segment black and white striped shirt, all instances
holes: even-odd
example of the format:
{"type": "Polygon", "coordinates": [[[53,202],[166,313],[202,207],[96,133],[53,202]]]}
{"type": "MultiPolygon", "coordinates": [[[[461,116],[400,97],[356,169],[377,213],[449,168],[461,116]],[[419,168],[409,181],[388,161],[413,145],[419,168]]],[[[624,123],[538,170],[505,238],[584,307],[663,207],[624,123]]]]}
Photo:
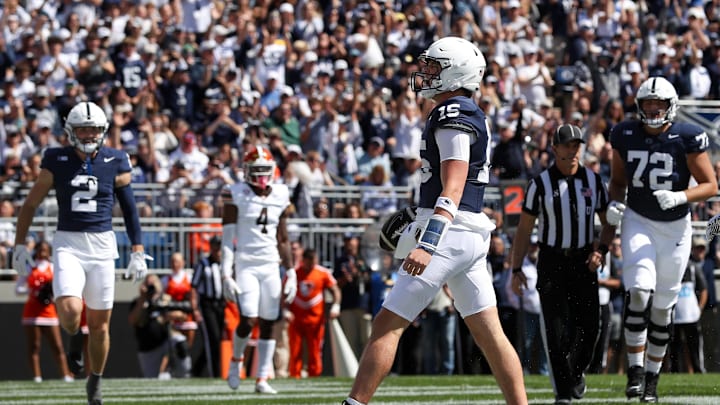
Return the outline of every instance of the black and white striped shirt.
{"type": "Polygon", "coordinates": [[[212,262],[207,258],[203,258],[195,267],[191,283],[192,287],[196,289],[200,299],[219,300],[223,300],[222,273],[221,263],[217,262],[212,262]]]}
{"type": "Polygon", "coordinates": [[[556,166],[552,165],[530,181],[527,187],[523,207],[524,211],[538,218],[538,238],[540,243],[558,249],[581,248],[593,242],[594,234],[595,212],[605,212],[608,204],[608,196],[607,189],[599,175],[588,168],[580,166],[574,176],[564,176],[556,166]]]}

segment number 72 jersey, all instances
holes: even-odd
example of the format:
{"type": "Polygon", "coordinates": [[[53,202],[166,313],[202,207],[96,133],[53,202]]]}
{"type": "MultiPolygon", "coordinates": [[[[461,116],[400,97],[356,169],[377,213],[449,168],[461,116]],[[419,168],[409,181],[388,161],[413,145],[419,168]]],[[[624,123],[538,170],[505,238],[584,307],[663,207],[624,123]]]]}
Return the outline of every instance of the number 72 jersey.
{"type": "Polygon", "coordinates": [[[665,211],[661,209],[653,192],[657,190],[681,191],[688,188],[691,175],[687,162],[688,155],[706,151],[709,144],[708,136],[701,127],[688,123],[673,123],[667,131],[655,136],[646,134],[640,121],[625,121],[612,128],[610,139],[613,149],[617,150],[625,167],[625,174],[627,178],[627,205],[641,215],[652,220],[663,221],[673,221],[684,217],[689,211],[689,205],[685,204],[665,211]]]}
{"type": "Polygon", "coordinates": [[[258,196],[247,183],[242,182],[227,186],[224,192],[226,200],[230,197],[232,202],[237,208],[237,233],[235,258],[239,262],[272,262],[279,263],[280,257],[277,245],[277,230],[280,218],[285,209],[290,205],[289,190],[285,184],[271,184],[272,189],[268,196],[258,196]]]}

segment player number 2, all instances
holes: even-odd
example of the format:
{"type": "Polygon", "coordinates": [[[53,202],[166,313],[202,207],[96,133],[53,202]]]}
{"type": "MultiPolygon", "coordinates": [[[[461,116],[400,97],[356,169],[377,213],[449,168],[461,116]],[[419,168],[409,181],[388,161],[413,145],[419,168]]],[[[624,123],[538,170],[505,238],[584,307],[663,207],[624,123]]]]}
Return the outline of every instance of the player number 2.
{"type": "Polygon", "coordinates": [[[646,151],[640,151],[630,150],[628,153],[628,164],[637,161],[637,165],[632,178],[633,187],[641,188],[646,186],[643,181],[643,175],[649,163],[653,168],[648,172],[647,179],[650,181],[649,188],[653,190],[672,190],[672,181],[669,179],[673,172],[673,159],[671,155],[666,153],[654,152],[650,154],[646,151]]]}
{"type": "Polygon", "coordinates": [[[93,199],[97,195],[98,189],[97,179],[93,176],[83,175],[76,175],[71,181],[71,185],[75,188],[79,188],[81,189],[73,193],[71,202],[72,212],[97,212],[97,201],[93,199]]]}
{"type": "Polygon", "coordinates": [[[262,225],[262,233],[266,234],[267,233],[268,233],[267,229],[268,219],[267,211],[267,207],[263,207],[260,213],[260,214],[256,220],[256,224],[258,225],[262,225]]]}

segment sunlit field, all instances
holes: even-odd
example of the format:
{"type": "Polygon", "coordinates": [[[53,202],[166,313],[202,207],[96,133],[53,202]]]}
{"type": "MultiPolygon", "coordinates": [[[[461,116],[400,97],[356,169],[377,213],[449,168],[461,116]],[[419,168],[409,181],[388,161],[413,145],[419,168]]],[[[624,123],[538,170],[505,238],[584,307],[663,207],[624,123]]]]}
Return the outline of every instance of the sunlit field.
{"type": "MultiPolygon", "coordinates": [[[[204,379],[180,379],[165,381],[142,379],[107,379],[103,381],[103,388],[105,404],[287,404],[340,404],[349,390],[352,381],[347,378],[319,378],[298,380],[283,379],[271,381],[280,394],[271,396],[254,394],[254,382],[246,379],[237,391],[230,390],[224,381],[204,379]]],[[[500,393],[491,376],[463,376],[417,376],[387,377],[374,399],[373,404],[503,404],[500,393]]],[[[0,404],[85,404],[84,380],[68,383],[57,381],[47,381],[38,384],[30,381],[0,381],[0,404]]],[[[662,404],[701,404],[720,405],[720,374],[695,375],[681,374],[662,374],[658,391],[662,404]]],[[[587,379],[588,391],[584,399],[573,402],[584,404],[634,403],[638,400],[627,401],[624,395],[625,376],[606,376],[590,375],[587,379]]],[[[525,379],[530,404],[553,404],[553,395],[547,376],[530,376],[525,379]]]]}

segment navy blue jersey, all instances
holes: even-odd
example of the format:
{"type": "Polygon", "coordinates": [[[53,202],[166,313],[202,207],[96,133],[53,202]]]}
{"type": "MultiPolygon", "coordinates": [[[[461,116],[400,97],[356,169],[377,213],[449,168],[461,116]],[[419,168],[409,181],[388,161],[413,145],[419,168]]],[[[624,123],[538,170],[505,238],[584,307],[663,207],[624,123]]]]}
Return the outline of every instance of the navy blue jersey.
{"type": "Polygon", "coordinates": [[[120,174],[132,171],[128,155],[124,152],[106,147],[101,147],[89,167],[80,159],[72,146],[67,147],[48,149],[45,153],[41,164],[42,168],[49,170],[53,174],[58,208],[58,230],[77,232],[102,232],[112,230],[112,210],[114,203],[115,178],[120,174]]]}
{"type": "Polygon", "coordinates": [[[116,80],[119,81],[129,97],[133,97],[137,96],[140,90],[144,86],[147,81],[147,73],[145,65],[143,61],[139,59],[127,59],[122,62],[116,74],[116,80]]]}
{"type": "Polygon", "coordinates": [[[475,134],[477,139],[470,147],[469,171],[461,200],[458,209],[477,213],[482,212],[485,186],[489,179],[489,154],[490,136],[484,113],[469,97],[453,97],[436,106],[431,112],[422,136],[420,153],[422,160],[422,180],[419,206],[423,208],[433,208],[442,190],[442,186],[440,174],[440,160],[439,151],[435,136],[436,131],[440,129],[452,129],[475,134]]]}
{"type": "Polygon", "coordinates": [[[684,217],[689,211],[689,204],[684,204],[668,210],[662,210],[653,192],[657,190],[681,191],[687,189],[691,175],[687,162],[687,155],[706,151],[709,143],[708,136],[701,127],[687,123],[673,123],[667,131],[655,136],[649,135],[644,131],[641,121],[634,120],[621,122],[612,129],[610,139],[613,148],[618,151],[625,166],[628,186],[627,193],[627,205],[642,216],[656,221],[672,221],[684,217]]]}

